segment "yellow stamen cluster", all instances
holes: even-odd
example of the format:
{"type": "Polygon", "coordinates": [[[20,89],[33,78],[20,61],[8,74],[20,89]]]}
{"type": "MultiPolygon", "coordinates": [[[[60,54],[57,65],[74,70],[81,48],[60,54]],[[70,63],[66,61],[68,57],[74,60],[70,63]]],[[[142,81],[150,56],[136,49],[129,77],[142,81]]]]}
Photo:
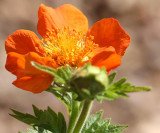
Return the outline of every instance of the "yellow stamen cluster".
{"type": "Polygon", "coordinates": [[[89,60],[89,54],[99,46],[93,42],[93,37],[91,36],[87,37],[82,33],[70,28],[71,27],[65,27],[60,29],[55,29],[48,33],[42,40],[45,51],[44,56],[50,57],[56,61],[59,66],[62,66],[66,64],[70,64],[69,65],[74,67],[78,67],[84,63],[85,61],[89,60]]]}

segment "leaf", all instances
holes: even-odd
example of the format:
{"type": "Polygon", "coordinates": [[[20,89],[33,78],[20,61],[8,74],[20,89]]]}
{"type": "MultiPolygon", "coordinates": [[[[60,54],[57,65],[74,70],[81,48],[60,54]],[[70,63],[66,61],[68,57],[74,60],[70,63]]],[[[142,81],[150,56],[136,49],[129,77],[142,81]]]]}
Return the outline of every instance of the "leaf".
{"type": "Polygon", "coordinates": [[[39,122],[35,116],[25,113],[27,114],[25,114],[15,110],[11,109],[14,114],[10,114],[10,116],[11,116],[29,125],[35,125],[33,124],[38,125],[39,123],[39,122]]]}
{"type": "Polygon", "coordinates": [[[112,86],[117,87],[121,86],[127,79],[125,78],[123,78],[113,84],[112,86]]]}
{"type": "Polygon", "coordinates": [[[47,91],[53,94],[62,102],[66,105],[68,112],[72,111],[71,110],[72,96],[73,94],[68,93],[70,92],[64,92],[61,90],[63,89],[59,90],[56,88],[52,86],[51,86],[45,91],[47,91]]]}
{"type": "Polygon", "coordinates": [[[105,133],[120,133],[128,127],[129,126],[121,126],[113,125],[109,125],[108,128],[108,132],[105,133]]]}
{"type": "Polygon", "coordinates": [[[83,128],[81,133],[122,133],[123,130],[127,128],[127,126],[120,126],[114,125],[110,125],[110,121],[109,119],[103,120],[101,120],[102,114],[103,112],[101,111],[95,114],[90,116],[86,122],[83,128]]]}
{"type": "Polygon", "coordinates": [[[33,66],[38,69],[45,72],[50,74],[56,77],[56,76],[59,77],[59,75],[57,75],[57,70],[53,68],[47,66],[41,65],[38,63],[32,61],[31,63],[32,65],[33,66]]]}
{"type": "Polygon", "coordinates": [[[123,78],[118,81],[114,83],[112,83],[114,78],[115,78],[115,73],[114,73],[110,75],[109,76],[109,82],[113,84],[111,84],[109,85],[108,90],[107,90],[103,93],[99,94],[99,97],[102,99],[114,100],[118,98],[119,97],[130,97],[126,94],[128,93],[135,92],[145,91],[149,91],[152,89],[148,87],[137,87],[130,84],[132,83],[126,83],[126,80],[128,79],[124,78],[123,78]]]}
{"type": "MultiPolygon", "coordinates": [[[[36,127],[35,129],[31,128],[27,129],[27,132],[26,133],[54,133],[50,131],[40,127],[36,127]]],[[[18,132],[20,133],[24,133],[25,132],[18,132]]]]}
{"type": "Polygon", "coordinates": [[[59,129],[60,133],[66,133],[66,123],[63,115],[61,115],[63,114],[59,112],[58,115],[58,121],[57,122],[59,126],[59,129]]]}
{"type": "Polygon", "coordinates": [[[118,73],[114,72],[108,76],[109,82],[110,85],[114,80],[116,76],[116,74],[118,73]]]}
{"type": "Polygon", "coordinates": [[[54,82],[58,83],[59,84],[66,84],[69,82],[72,72],[77,68],[73,68],[68,65],[63,66],[56,69],[46,66],[40,64],[35,62],[31,62],[32,65],[36,68],[42,71],[50,74],[54,76],[54,82]]]}
{"type": "Polygon", "coordinates": [[[54,80],[53,85],[50,86],[46,91],[47,91],[53,94],[61,101],[66,105],[69,113],[71,112],[72,95],[70,91],[70,87],[69,83],[71,76],[71,75],[76,68],[73,68],[68,65],[63,66],[56,69],[52,68],[47,66],[41,65],[35,62],[31,62],[33,66],[40,70],[48,73],[54,76],[54,80]]]}
{"type": "Polygon", "coordinates": [[[57,70],[58,76],[59,74],[61,78],[62,77],[65,81],[69,81],[71,73],[72,73],[72,68],[68,65],[64,66],[66,67],[61,67],[57,70]]]}
{"type": "Polygon", "coordinates": [[[35,116],[38,117],[43,113],[43,111],[38,109],[35,105],[32,105],[34,112],[35,116]]]}
{"type": "Polygon", "coordinates": [[[86,122],[83,128],[82,133],[85,133],[89,129],[92,127],[93,124],[97,121],[99,121],[101,119],[103,111],[100,111],[97,113],[93,115],[90,116],[86,122]],[[85,130],[83,131],[83,130],[85,130]],[[85,132],[84,131],[85,131],[85,132]]]}
{"type": "Polygon", "coordinates": [[[127,93],[132,92],[146,91],[150,91],[152,89],[148,87],[141,87],[131,86],[127,88],[125,88],[125,92],[129,92],[127,93]]]}
{"type": "MultiPolygon", "coordinates": [[[[29,114],[25,114],[18,111],[12,109],[12,112],[15,114],[10,114],[10,115],[19,120],[25,123],[34,127],[38,127],[39,131],[42,128],[46,130],[48,130],[54,133],[65,133],[66,131],[66,123],[64,117],[61,113],[58,113],[58,115],[49,107],[48,106],[47,110],[42,110],[38,109],[34,104],[33,107],[33,108],[35,116],[29,114]]],[[[46,132],[42,132],[43,133],[48,133],[46,132]]],[[[40,132],[38,132],[38,133],[42,133],[40,132]]]]}

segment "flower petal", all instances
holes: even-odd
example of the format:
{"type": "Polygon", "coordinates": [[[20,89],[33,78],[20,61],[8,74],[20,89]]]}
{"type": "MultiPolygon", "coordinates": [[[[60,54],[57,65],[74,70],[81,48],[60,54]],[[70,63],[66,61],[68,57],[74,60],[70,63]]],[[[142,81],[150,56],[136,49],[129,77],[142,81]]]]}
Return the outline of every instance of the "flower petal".
{"type": "Polygon", "coordinates": [[[32,92],[35,93],[35,92],[38,93],[37,90],[37,88],[38,87],[40,87],[39,89],[40,91],[48,88],[49,86],[47,85],[53,81],[53,76],[50,75],[35,68],[31,65],[31,61],[33,61],[39,63],[43,65],[49,66],[54,68],[58,67],[57,66],[54,60],[44,57],[40,57],[37,53],[31,52],[25,55],[23,55],[13,52],[9,52],[11,53],[8,53],[6,65],[6,69],[12,73],[17,76],[17,80],[13,82],[13,84],[22,89],[24,89],[32,92]],[[35,84],[33,84],[34,82],[35,80],[35,84]],[[35,86],[37,85],[37,86],[36,88],[35,86]],[[42,86],[42,89],[41,87],[39,86],[42,86]],[[33,78],[33,82],[32,80],[33,78]],[[22,84],[21,82],[22,80],[22,84]],[[34,90],[34,86],[35,88],[34,90]]]}
{"type": "Polygon", "coordinates": [[[7,53],[12,52],[16,52],[20,54],[27,54],[28,52],[32,52],[41,53],[43,50],[43,46],[42,48],[41,42],[37,35],[34,32],[26,30],[18,30],[14,32],[14,33],[7,37],[6,41],[5,42],[5,48],[7,53]]]}
{"type": "Polygon", "coordinates": [[[6,69],[15,75],[19,78],[24,76],[35,75],[36,75],[40,74],[45,73],[37,69],[31,65],[31,61],[33,61],[39,63],[39,64],[49,66],[54,68],[58,67],[54,60],[50,59],[51,58],[41,57],[37,54],[33,52],[31,52],[25,55],[23,55],[13,52],[9,52],[11,53],[8,53],[6,64],[6,69]]]}
{"type": "Polygon", "coordinates": [[[25,69],[25,59],[24,55],[19,54],[14,52],[9,52],[11,53],[8,53],[5,67],[6,67],[7,70],[13,74],[18,76],[18,73],[24,71],[25,69]]]}
{"type": "Polygon", "coordinates": [[[108,72],[109,72],[113,69],[114,69],[120,65],[121,63],[121,57],[117,54],[116,53],[114,49],[112,48],[114,47],[111,47],[107,48],[103,48],[103,51],[102,49],[97,52],[96,55],[91,58],[91,64],[97,66],[101,68],[101,67],[105,67],[108,72]]]}
{"type": "Polygon", "coordinates": [[[13,84],[17,87],[27,91],[30,91],[34,93],[40,93],[48,88],[49,88],[49,87],[51,84],[53,80],[53,77],[49,75],[39,75],[37,76],[26,76],[21,78],[14,81],[13,84]]]}
{"type": "Polygon", "coordinates": [[[66,26],[70,26],[72,28],[76,29],[78,31],[82,31],[80,32],[86,33],[88,29],[88,21],[86,17],[80,10],[73,6],[69,4],[66,4],[54,9],[50,7],[48,7],[43,4],[41,4],[39,9],[38,14],[39,19],[37,27],[39,34],[44,37],[45,36],[47,32],[51,31],[52,29],[59,28],[66,26]]]}
{"type": "Polygon", "coordinates": [[[21,72],[22,73],[18,73],[22,76],[26,76],[31,74],[32,75],[37,75],[45,73],[46,75],[46,73],[39,70],[31,65],[31,61],[33,61],[42,65],[49,66],[47,67],[57,68],[58,66],[54,60],[50,58],[46,57],[42,57],[37,54],[33,52],[28,53],[25,57],[25,69],[23,73],[21,72]]]}
{"type": "Polygon", "coordinates": [[[128,34],[124,31],[117,20],[112,18],[108,18],[110,19],[103,19],[94,24],[90,29],[87,34],[87,36],[91,35],[94,36],[94,42],[98,44],[99,44],[100,47],[106,47],[113,46],[118,54],[121,56],[123,56],[125,52],[125,51],[128,46],[130,42],[130,38],[128,34]]]}

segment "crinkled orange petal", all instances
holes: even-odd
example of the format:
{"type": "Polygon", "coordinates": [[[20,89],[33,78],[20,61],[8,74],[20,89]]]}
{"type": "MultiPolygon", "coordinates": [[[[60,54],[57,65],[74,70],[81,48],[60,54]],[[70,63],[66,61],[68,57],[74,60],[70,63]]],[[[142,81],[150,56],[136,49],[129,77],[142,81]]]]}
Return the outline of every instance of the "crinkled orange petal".
{"type": "Polygon", "coordinates": [[[120,65],[121,63],[121,59],[120,55],[117,54],[113,48],[114,47],[111,47],[107,48],[103,48],[103,51],[102,49],[98,50],[100,51],[96,53],[95,56],[94,55],[91,59],[91,64],[97,66],[101,68],[101,67],[105,67],[108,72],[109,72],[113,69],[114,69],[120,65]]]}
{"type": "Polygon", "coordinates": [[[94,24],[89,30],[87,34],[87,36],[91,35],[94,36],[94,42],[98,44],[99,44],[100,47],[107,47],[111,46],[114,47],[118,55],[123,56],[127,47],[129,46],[130,41],[130,37],[122,28],[117,20],[112,18],[107,18],[109,19],[103,19],[94,24]]]}
{"type": "Polygon", "coordinates": [[[115,51],[114,47],[110,46],[108,47],[99,47],[92,51],[88,56],[91,57],[95,56],[95,55],[100,53],[104,51],[107,51],[115,53],[115,51]]]}
{"type": "Polygon", "coordinates": [[[18,30],[14,32],[14,33],[7,37],[6,41],[5,42],[5,48],[7,53],[11,52],[15,52],[21,54],[27,54],[29,52],[34,52],[39,53],[43,52],[43,48],[41,44],[41,42],[37,35],[33,32],[28,30],[18,30]]]}
{"type": "Polygon", "coordinates": [[[42,57],[37,54],[33,52],[28,53],[25,57],[25,69],[22,75],[25,76],[23,75],[27,76],[25,75],[30,75],[31,71],[32,73],[32,75],[38,75],[40,72],[40,74],[43,73],[45,73],[41,71],[32,66],[30,62],[33,61],[42,65],[49,66],[47,67],[57,68],[58,66],[55,61],[51,58],[46,57],[42,57]]]}
{"type": "Polygon", "coordinates": [[[32,92],[35,93],[35,90],[37,94],[37,88],[34,89],[34,88],[37,84],[37,87],[42,86],[42,88],[39,88],[39,92],[41,92],[43,90],[48,88],[49,86],[50,85],[47,85],[53,81],[53,76],[51,76],[51,75],[41,71],[35,68],[31,65],[31,61],[33,61],[43,65],[49,66],[55,68],[57,68],[55,61],[49,58],[44,57],[40,57],[37,53],[31,52],[25,55],[23,55],[13,52],[9,52],[11,53],[8,53],[6,65],[6,69],[12,73],[17,76],[17,79],[13,84],[22,89],[24,89],[32,92]],[[32,79],[38,81],[35,81],[35,84],[33,84],[32,79]],[[19,82],[22,81],[23,83],[19,82]]]}
{"type": "Polygon", "coordinates": [[[17,76],[20,75],[17,73],[23,72],[25,69],[25,56],[14,52],[10,52],[10,54],[9,52],[7,56],[6,65],[5,66],[8,71],[17,76]]]}
{"type": "Polygon", "coordinates": [[[50,7],[48,7],[43,4],[41,4],[38,13],[39,20],[38,22],[37,29],[40,35],[44,37],[45,36],[47,32],[51,31],[52,29],[59,28],[66,26],[70,26],[72,28],[76,29],[78,31],[82,31],[80,32],[86,33],[88,29],[88,21],[86,17],[80,10],[73,6],[69,4],[66,4],[54,9],[50,7]]]}
{"type": "Polygon", "coordinates": [[[38,63],[42,65],[45,65],[51,67],[56,68],[58,67],[54,60],[46,57],[42,57],[37,54],[38,53],[31,52],[25,55],[23,55],[13,52],[9,52],[11,53],[8,53],[6,64],[6,69],[15,75],[19,78],[25,76],[32,75],[36,75],[44,73],[44,72],[41,71],[37,69],[31,65],[31,61],[37,62],[38,63]]]}
{"type": "Polygon", "coordinates": [[[39,93],[47,89],[51,84],[53,80],[53,77],[49,75],[39,75],[37,76],[26,76],[18,79],[13,82],[13,84],[17,87],[27,91],[30,91],[34,93],[39,93]]]}

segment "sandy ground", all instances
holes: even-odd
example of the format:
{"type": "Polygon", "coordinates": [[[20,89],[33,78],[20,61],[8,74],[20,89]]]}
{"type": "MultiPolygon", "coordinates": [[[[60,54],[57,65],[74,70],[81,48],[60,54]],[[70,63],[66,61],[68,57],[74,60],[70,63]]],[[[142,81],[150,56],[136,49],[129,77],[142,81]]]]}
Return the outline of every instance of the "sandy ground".
{"type": "Polygon", "coordinates": [[[37,94],[37,95],[18,89],[11,84],[15,77],[4,69],[6,56],[5,52],[4,43],[7,36],[18,29],[27,29],[36,32],[37,16],[38,7],[42,2],[49,6],[56,7],[66,3],[72,4],[79,8],[86,15],[89,20],[90,26],[100,19],[111,17],[118,19],[121,25],[131,37],[132,41],[122,61],[122,65],[117,69],[118,73],[118,78],[127,77],[129,81],[138,86],[150,86],[153,88],[151,92],[135,93],[130,95],[130,99],[119,99],[115,101],[105,101],[101,104],[95,102],[92,112],[95,112],[101,109],[104,109],[104,117],[112,118],[112,123],[115,123],[123,125],[129,125],[129,127],[124,133],[160,133],[160,106],[159,102],[160,98],[160,48],[160,7],[159,9],[160,1],[156,0],[115,0],[42,0],[0,0],[0,84],[1,88],[0,97],[0,133],[16,133],[19,131],[25,131],[28,126],[14,119],[9,116],[10,110],[9,108],[13,108],[25,112],[32,113],[32,109],[31,105],[34,104],[43,109],[50,105],[56,112],[62,111],[68,120],[67,114],[64,105],[59,102],[55,97],[47,93],[37,94]]]}

